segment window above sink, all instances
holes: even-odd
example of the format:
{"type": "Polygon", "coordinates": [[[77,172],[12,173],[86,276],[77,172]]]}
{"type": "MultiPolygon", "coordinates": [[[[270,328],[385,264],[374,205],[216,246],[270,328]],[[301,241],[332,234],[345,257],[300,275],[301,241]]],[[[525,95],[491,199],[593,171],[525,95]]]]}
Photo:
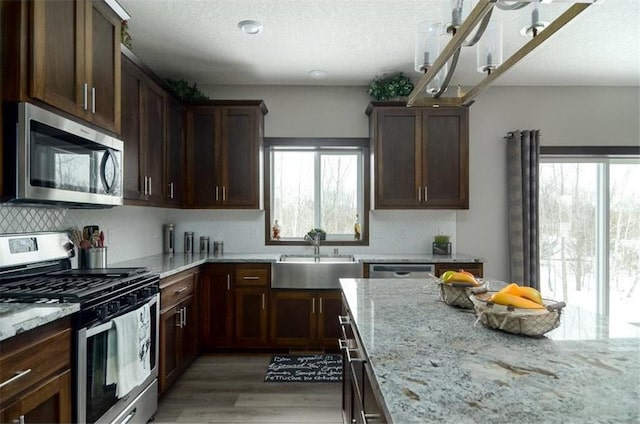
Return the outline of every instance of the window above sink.
{"type": "Polygon", "coordinates": [[[321,245],[369,245],[368,227],[369,193],[365,187],[369,187],[369,140],[365,138],[265,138],[265,244],[270,245],[309,245],[304,236],[313,229],[320,228],[326,231],[321,241],[321,245]],[[272,239],[272,228],[276,221],[280,229],[279,240],[272,239]],[[358,241],[354,228],[357,221],[360,228],[360,236],[358,241]]]}

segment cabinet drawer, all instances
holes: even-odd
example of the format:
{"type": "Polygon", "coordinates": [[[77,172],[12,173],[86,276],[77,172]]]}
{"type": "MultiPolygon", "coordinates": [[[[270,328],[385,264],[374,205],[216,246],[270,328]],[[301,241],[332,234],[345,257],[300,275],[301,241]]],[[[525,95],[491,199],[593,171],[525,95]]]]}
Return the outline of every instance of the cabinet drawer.
{"type": "Polygon", "coordinates": [[[194,293],[195,283],[195,275],[192,271],[187,273],[181,273],[164,279],[160,281],[161,295],[161,310],[162,310],[175,305],[194,293]]]}
{"type": "Polygon", "coordinates": [[[235,281],[236,287],[249,286],[253,286],[266,287],[270,285],[270,265],[267,264],[263,265],[237,265],[235,271],[235,281]]]}
{"type": "Polygon", "coordinates": [[[44,380],[55,373],[70,367],[71,349],[71,332],[69,328],[61,329],[57,326],[51,327],[44,329],[35,329],[21,335],[16,336],[0,346],[2,354],[0,358],[0,397],[3,403],[37,383],[44,380]]]}

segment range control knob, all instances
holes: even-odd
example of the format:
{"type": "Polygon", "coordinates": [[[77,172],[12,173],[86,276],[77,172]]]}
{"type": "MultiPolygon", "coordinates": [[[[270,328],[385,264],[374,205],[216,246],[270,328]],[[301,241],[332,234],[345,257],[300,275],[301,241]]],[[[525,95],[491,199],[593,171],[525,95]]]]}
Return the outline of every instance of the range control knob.
{"type": "Polygon", "coordinates": [[[136,293],[132,293],[128,295],[127,294],[126,300],[128,304],[129,305],[133,305],[136,303],[138,295],[137,297],[136,293]]]}
{"type": "Polygon", "coordinates": [[[120,308],[120,304],[118,302],[114,301],[115,302],[110,302],[107,306],[108,312],[111,314],[117,313],[118,312],[120,308]]]}
{"type": "Polygon", "coordinates": [[[108,310],[107,305],[101,305],[96,308],[95,311],[96,314],[99,319],[104,320],[108,315],[108,310]]]}

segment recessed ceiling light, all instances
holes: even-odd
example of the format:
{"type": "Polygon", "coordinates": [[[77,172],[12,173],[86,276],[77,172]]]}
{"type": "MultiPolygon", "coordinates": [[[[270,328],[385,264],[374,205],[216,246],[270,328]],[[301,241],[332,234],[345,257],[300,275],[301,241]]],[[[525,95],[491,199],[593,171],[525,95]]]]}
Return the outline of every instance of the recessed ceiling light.
{"type": "Polygon", "coordinates": [[[322,79],[326,78],[327,74],[327,72],[323,70],[311,70],[309,73],[310,77],[314,79],[322,79]]]}
{"type": "Polygon", "coordinates": [[[251,35],[255,35],[261,32],[263,28],[263,26],[260,22],[253,20],[244,20],[238,23],[238,28],[244,32],[245,33],[251,35]]]}

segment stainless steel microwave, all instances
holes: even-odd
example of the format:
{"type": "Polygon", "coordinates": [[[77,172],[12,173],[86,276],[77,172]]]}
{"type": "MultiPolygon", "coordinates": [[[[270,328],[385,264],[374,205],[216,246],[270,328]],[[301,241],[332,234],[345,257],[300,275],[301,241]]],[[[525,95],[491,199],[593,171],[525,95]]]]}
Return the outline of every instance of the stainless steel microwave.
{"type": "Polygon", "coordinates": [[[20,102],[4,104],[3,177],[3,201],[21,204],[57,204],[69,207],[111,207],[123,204],[123,142],[110,136],[32,104],[20,102]]]}

